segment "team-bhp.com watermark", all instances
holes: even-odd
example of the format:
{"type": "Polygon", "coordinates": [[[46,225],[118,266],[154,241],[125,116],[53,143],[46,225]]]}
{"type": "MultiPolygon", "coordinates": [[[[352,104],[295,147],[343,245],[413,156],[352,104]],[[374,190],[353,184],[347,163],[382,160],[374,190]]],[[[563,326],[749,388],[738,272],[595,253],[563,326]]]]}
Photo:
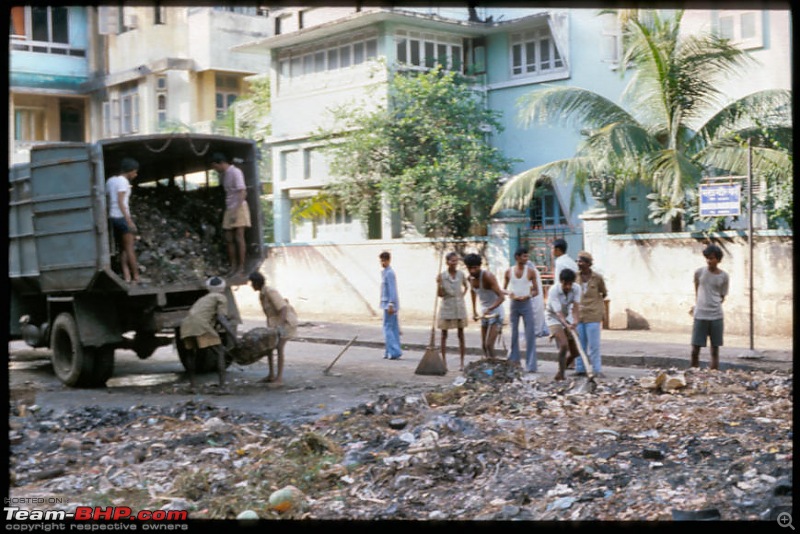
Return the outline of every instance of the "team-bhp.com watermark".
{"type": "Polygon", "coordinates": [[[99,531],[105,530],[188,530],[188,510],[146,510],[134,511],[131,507],[119,506],[102,507],[78,506],[71,513],[63,510],[45,509],[49,506],[69,504],[63,499],[55,497],[35,498],[4,498],[4,512],[6,523],[6,530],[25,532],[30,531],[73,530],[99,531]],[[42,507],[40,508],[19,508],[23,505],[42,507]]]}

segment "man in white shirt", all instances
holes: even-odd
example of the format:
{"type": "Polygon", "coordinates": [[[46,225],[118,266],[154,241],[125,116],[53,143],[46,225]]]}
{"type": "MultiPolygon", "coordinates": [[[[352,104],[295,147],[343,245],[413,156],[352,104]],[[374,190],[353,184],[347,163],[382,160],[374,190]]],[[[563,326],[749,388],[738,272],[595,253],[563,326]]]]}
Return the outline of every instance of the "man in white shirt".
{"type": "Polygon", "coordinates": [[[117,244],[120,248],[120,264],[125,283],[139,284],[139,275],[138,264],[134,248],[136,227],[129,212],[129,200],[131,192],[130,180],[136,179],[138,173],[139,165],[137,161],[131,158],[123,158],[120,164],[120,170],[119,174],[108,179],[106,183],[106,192],[108,196],[109,218],[117,244]]]}
{"type": "Polygon", "coordinates": [[[564,380],[566,368],[579,356],[576,340],[576,326],[580,320],[580,303],[582,295],[580,285],[575,283],[576,273],[570,269],[566,268],[561,271],[559,281],[549,290],[546,311],[546,322],[557,343],[559,351],[558,358],[558,371],[555,377],[556,381],[564,380]],[[566,354],[568,348],[571,354],[567,360],[566,354]],[[568,319],[569,315],[575,319],[568,319]]]}
{"type": "Polygon", "coordinates": [[[552,254],[555,259],[554,268],[554,283],[557,283],[560,279],[559,275],[564,268],[568,268],[577,273],[579,270],[577,263],[567,253],[568,246],[566,241],[560,238],[553,241],[552,254]]]}

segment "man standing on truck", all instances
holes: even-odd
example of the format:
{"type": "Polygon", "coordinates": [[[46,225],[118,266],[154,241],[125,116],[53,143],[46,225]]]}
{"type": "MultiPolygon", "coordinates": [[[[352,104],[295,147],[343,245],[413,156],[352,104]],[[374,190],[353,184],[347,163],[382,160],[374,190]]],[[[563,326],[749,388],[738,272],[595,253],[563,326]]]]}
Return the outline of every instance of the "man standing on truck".
{"type": "Polygon", "coordinates": [[[223,217],[222,227],[224,231],[230,267],[230,271],[226,275],[230,277],[239,277],[244,276],[246,250],[245,235],[245,229],[251,226],[250,212],[246,199],[247,192],[243,172],[231,163],[230,159],[225,153],[217,152],[212,155],[211,161],[213,168],[219,173],[221,182],[225,191],[225,211],[223,217]]]}
{"type": "Polygon", "coordinates": [[[134,247],[135,239],[134,234],[137,229],[130,215],[129,202],[131,191],[130,181],[136,178],[138,174],[139,164],[135,159],[125,157],[121,161],[119,174],[108,179],[106,183],[106,191],[108,196],[109,218],[117,245],[120,250],[120,261],[124,282],[135,284],[139,284],[139,269],[134,247]]]}

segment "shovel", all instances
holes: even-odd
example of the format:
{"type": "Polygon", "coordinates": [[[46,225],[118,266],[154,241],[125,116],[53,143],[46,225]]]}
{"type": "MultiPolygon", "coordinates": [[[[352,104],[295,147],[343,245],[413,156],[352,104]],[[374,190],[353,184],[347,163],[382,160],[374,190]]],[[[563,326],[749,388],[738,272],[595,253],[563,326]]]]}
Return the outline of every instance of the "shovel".
{"type": "Polygon", "coordinates": [[[568,328],[566,332],[574,341],[577,347],[587,373],[587,377],[585,381],[581,383],[576,387],[575,392],[580,394],[589,393],[594,393],[597,387],[593,370],[588,357],[583,349],[579,339],[578,340],[568,328]]]}
{"type": "Polygon", "coordinates": [[[339,359],[356,340],[358,336],[356,335],[350,340],[331,363],[323,372],[324,375],[330,375],[330,370],[333,366],[339,359]]]}

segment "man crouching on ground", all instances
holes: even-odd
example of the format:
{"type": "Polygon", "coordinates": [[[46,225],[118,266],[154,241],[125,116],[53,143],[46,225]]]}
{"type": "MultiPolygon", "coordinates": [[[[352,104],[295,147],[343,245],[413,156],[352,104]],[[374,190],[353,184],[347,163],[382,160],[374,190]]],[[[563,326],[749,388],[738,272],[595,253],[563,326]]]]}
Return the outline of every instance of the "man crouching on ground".
{"type": "Polygon", "coordinates": [[[269,367],[269,375],[261,380],[276,386],[281,386],[284,363],[284,348],[287,341],[296,336],[298,321],[297,315],[293,307],[277,290],[266,285],[265,277],[260,272],[252,272],[248,278],[253,289],[259,293],[259,299],[267,320],[267,327],[272,328],[277,328],[279,337],[277,345],[277,375],[274,370],[273,357],[271,350],[268,357],[269,367]]]}
{"type": "Polygon", "coordinates": [[[235,335],[226,317],[228,302],[224,294],[225,284],[223,279],[215,276],[208,279],[206,285],[209,293],[197,300],[192,306],[180,326],[180,341],[188,351],[187,364],[190,380],[190,391],[195,392],[195,375],[197,354],[199,350],[209,351],[217,356],[217,368],[219,376],[219,393],[227,393],[225,381],[226,377],[225,352],[221,339],[216,329],[218,321],[235,341],[235,335]]]}

